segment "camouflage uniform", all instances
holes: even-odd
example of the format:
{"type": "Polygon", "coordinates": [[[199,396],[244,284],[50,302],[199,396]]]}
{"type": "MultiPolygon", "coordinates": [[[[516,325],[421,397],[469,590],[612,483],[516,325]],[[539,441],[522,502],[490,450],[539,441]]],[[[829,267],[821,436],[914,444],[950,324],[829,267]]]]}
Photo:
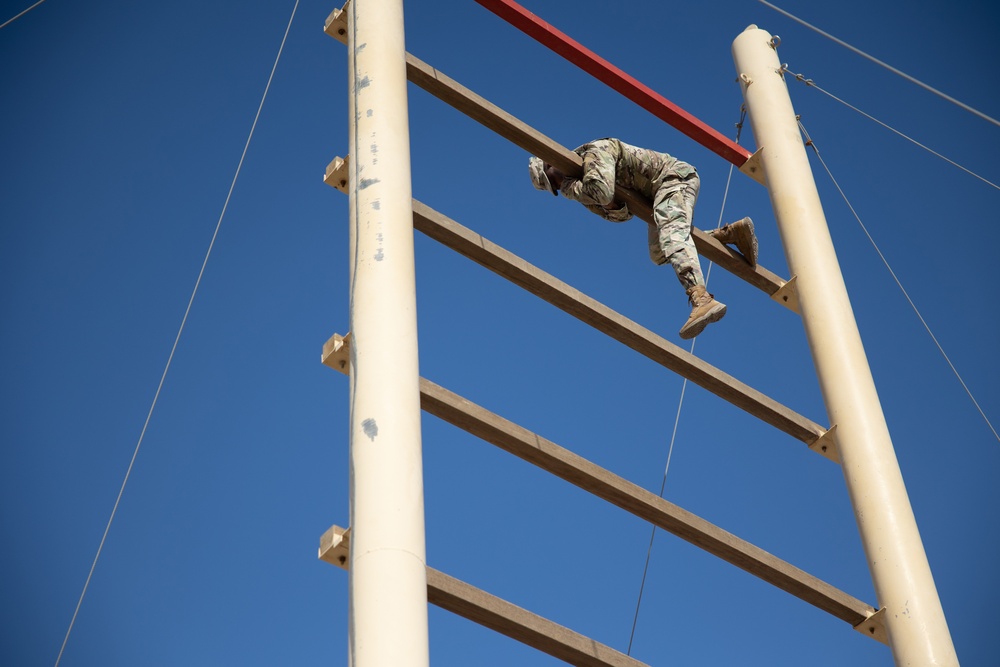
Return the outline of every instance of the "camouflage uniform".
{"type": "Polygon", "coordinates": [[[651,260],[657,264],[670,263],[685,289],[705,284],[691,231],[694,207],[700,187],[700,179],[694,167],[667,154],[632,146],[612,137],[588,142],[574,150],[583,158],[583,179],[565,178],[560,189],[565,197],[580,202],[593,212],[612,222],[623,222],[633,217],[625,203],[615,201],[614,188],[616,184],[652,199],[655,226],[648,226],[649,252],[651,260]]]}

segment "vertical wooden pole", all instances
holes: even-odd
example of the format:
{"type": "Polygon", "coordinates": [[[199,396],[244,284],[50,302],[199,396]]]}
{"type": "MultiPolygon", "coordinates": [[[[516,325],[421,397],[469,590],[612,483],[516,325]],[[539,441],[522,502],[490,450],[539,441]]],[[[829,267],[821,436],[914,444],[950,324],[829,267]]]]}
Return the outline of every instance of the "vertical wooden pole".
{"type": "Polygon", "coordinates": [[[348,20],[350,124],[350,311],[352,339],[350,369],[350,467],[351,525],[349,626],[351,664],[357,667],[426,667],[429,663],[427,620],[427,597],[414,260],[408,116],[402,0],[352,0],[348,20]]]}
{"type": "Polygon", "coordinates": [[[791,272],[795,278],[800,309],[831,425],[836,426],[836,440],[845,478],[880,605],[885,608],[885,623],[896,666],[958,666],[958,661],[888,431],[795,116],[770,34],[751,25],[734,40],[732,51],[762,161],[772,203],[791,272]]]}

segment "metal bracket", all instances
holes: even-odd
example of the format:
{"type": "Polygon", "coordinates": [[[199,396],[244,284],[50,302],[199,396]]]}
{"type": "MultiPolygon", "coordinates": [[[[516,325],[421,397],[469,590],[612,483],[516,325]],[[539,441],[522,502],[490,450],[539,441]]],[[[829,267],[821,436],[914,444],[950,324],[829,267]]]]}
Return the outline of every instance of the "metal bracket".
{"type": "Polygon", "coordinates": [[[348,188],[349,176],[348,172],[350,156],[342,158],[338,156],[327,166],[324,178],[324,182],[346,194],[349,194],[348,188]]]}
{"type": "Polygon", "coordinates": [[[324,32],[330,36],[347,45],[348,34],[347,11],[351,0],[348,0],[341,9],[336,9],[327,17],[324,27],[324,32]]]}
{"type": "Polygon", "coordinates": [[[883,607],[872,614],[864,621],[855,626],[854,629],[884,644],[888,645],[888,639],[884,623],[886,609],[883,607]]]}
{"type": "Polygon", "coordinates": [[[822,436],[809,445],[809,448],[836,463],[841,464],[837,447],[836,438],[836,425],[832,425],[822,436]]]}
{"type": "Polygon", "coordinates": [[[321,358],[323,364],[346,375],[349,375],[350,347],[351,334],[349,332],[345,337],[335,333],[323,346],[321,358]]]}
{"type": "Polygon", "coordinates": [[[778,290],[771,294],[772,299],[785,306],[794,312],[801,314],[797,293],[796,284],[796,276],[792,276],[789,280],[784,283],[778,290]]]}
{"type": "Polygon", "coordinates": [[[344,528],[334,525],[321,536],[318,554],[319,559],[337,566],[345,570],[349,569],[349,546],[350,528],[344,528]]]}
{"type": "Polygon", "coordinates": [[[749,176],[762,185],[767,186],[766,179],[761,159],[762,148],[758,148],[744,164],[739,167],[739,171],[749,176]]]}

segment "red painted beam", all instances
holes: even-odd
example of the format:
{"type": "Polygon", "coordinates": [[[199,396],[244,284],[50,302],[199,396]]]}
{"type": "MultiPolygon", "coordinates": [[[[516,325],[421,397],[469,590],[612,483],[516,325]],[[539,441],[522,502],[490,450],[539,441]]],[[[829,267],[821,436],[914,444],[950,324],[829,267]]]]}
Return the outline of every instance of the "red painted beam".
{"type": "Polygon", "coordinates": [[[740,168],[752,155],[749,151],[685,111],[623,71],[602,58],[524,8],[512,0],[475,0],[480,4],[585,71],[694,140],[740,168]]]}

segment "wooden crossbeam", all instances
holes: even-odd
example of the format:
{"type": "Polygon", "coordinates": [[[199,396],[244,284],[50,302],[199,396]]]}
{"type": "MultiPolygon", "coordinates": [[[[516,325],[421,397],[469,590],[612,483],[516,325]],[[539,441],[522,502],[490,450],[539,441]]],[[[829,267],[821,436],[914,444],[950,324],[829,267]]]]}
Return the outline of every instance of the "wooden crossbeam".
{"type": "Polygon", "coordinates": [[[804,417],[668,341],[465,227],[414,199],[413,204],[414,228],[615,339],[764,421],[807,444],[814,442],[828,430],[804,417]]]}
{"type": "MultiPolygon", "coordinates": [[[[643,663],[609,647],[428,566],[426,570],[428,602],[521,642],[567,663],[581,667],[647,667],[643,663]]],[[[348,568],[349,530],[334,526],[320,538],[319,558],[344,569],[348,568]]]]}

